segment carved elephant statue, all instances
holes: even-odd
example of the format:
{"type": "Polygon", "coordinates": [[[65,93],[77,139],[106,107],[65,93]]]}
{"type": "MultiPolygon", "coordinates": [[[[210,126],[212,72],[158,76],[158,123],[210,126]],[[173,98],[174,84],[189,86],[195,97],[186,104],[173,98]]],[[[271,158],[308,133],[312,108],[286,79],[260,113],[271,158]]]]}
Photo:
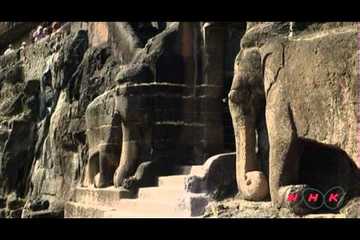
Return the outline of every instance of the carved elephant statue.
{"type": "Polygon", "coordinates": [[[121,185],[124,179],[132,175],[140,163],[146,160],[149,139],[149,114],[151,114],[147,108],[148,101],[144,95],[137,93],[140,86],[132,84],[136,81],[145,82],[152,78],[150,68],[146,65],[139,64],[135,65],[129,65],[119,73],[118,80],[125,79],[129,82],[121,84],[114,89],[106,92],[94,99],[92,103],[88,106],[86,113],[87,134],[89,145],[89,158],[86,176],[88,186],[103,187],[114,185],[117,187],[121,185]]]}
{"type": "Polygon", "coordinates": [[[117,87],[97,97],[88,107],[86,113],[87,134],[89,145],[89,158],[86,177],[88,185],[94,184],[98,187],[105,187],[113,184],[117,187],[133,188],[137,186],[147,186],[153,183],[154,179],[158,173],[164,172],[170,168],[168,159],[174,155],[173,144],[178,141],[177,132],[177,126],[171,126],[174,130],[169,134],[167,122],[172,122],[180,116],[182,109],[178,104],[182,102],[185,91],[188,87],[185,83],[185,67],[182,44],[183,25],[179,23],[174,23],[147,41],[144,48],[139,48],[134,51],[132,59],[124,65],[116,66],[112,76],[117,87]]]}
{"type": "Polygon", "coordinates": [[[119,158],[121,151],[122,145],[120,144],[122,140],[122,135],[120,115],[116,110],[116,96],[113,91],[109,91],[94,99],[89,105],[85,115],[87,130],[87,136],[89,148],[89,156],[86,169],[85,186],[105,187],[111,185],[112,185],[112,177],[120,159],[119,158]]]}
{"type": "MultiPolygon", "coordinates": [[[[357,34],[356,25],[350,25],[340,29],[336,32],[326,31],[315,34],[305,34],[289,39],[286,34],[268,35],[260,36],[266,27],[261,27],[249,29],[242,39],[241,49],[235,61],[233,82],[228,96],[230,109],[235,133],[236,149],[236,175],[238,188],[242,197],[247,200],[258,201],[264,200],[270,195],[272,203],[278,207],[288,207],[298,214],[308,210],[302,205],[292,205],[288,200],[288,194],[295,192],[302,192],[309,186],[308,182],[302,181],[301,175],[302,157],[305,150],[303,142],[307,140],[329,145],[346,152],[353,161],[357,160],[356,131],[357,77],[356,71],[357,61],[357,34]],[[267,162],[269,168],[262,166],[261,162],[267,162]]],[[[332,183],[337,184],[347,190],[352,183],[352,164],[344,163],[342,167],[336,167],[334,177],[322,172],[320,177],[332,183]]],[[[323,169],[327,168],[328,163],[324,158],[323,169]]]]}

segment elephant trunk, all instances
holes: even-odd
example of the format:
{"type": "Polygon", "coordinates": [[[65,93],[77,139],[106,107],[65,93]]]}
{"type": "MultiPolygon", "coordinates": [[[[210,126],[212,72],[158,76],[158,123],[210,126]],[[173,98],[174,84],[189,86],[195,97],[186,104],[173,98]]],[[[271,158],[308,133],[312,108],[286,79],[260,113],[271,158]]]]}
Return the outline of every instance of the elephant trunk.
{"type": "Polygon", "coordinates": [[[256,147],[255,118],[253,112],[249,103],[243,104],[238,102],[239,98],[237,95],[240,93],[232,90],[229,95],[229,105],[234,127],[236,146],[236,174],[237,184],[242,196],[245,200],[258,201],[264,200],[268,196],[269,192],[268,182],[266,177],[261,170],[260,163],[256,156],[255,145],[256,147]]]}

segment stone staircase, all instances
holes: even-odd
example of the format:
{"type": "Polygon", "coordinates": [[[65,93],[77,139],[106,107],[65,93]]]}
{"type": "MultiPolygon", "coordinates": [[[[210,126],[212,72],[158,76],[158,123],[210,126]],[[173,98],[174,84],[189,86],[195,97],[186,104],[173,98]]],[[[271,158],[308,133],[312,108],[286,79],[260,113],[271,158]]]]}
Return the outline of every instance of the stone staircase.
{"type": "Polygon", "coordinates": [[[178,166],[168,176],[159,176],[157,186],[139,188],[136,193],[120,188],[109,187],[101,189],[91,188],[77,188],[72,201],[66,203],[65,208],[65,218],[172,218],[195,217],[199,217],[203,214],[205,207],[208,203],[208,199],[205,193],[190,193],[185,190],[185,179],[191,175],[197,175],[202,173],[202,166],[178,166]]]}

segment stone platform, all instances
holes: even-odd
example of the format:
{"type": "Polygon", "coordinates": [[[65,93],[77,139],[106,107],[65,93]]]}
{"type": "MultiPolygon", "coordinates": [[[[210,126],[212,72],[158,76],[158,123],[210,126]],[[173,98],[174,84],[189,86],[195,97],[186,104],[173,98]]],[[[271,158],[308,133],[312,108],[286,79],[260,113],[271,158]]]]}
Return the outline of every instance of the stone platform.
{"type": "Polygon", "coordinates": [[[65,205],[65,218],[178,218],[202,216],[208,203],[208,198],[205,193],[191,193],[186,191],[185,182],[191,174],[201,171],[202,166],[182,166],[176,168],[172,175],[158,177],[157,186],[140,188],[136,193],[120,188],[109,187],[101,189],[89,188],[77,188],[72,200],[65,205]]]}

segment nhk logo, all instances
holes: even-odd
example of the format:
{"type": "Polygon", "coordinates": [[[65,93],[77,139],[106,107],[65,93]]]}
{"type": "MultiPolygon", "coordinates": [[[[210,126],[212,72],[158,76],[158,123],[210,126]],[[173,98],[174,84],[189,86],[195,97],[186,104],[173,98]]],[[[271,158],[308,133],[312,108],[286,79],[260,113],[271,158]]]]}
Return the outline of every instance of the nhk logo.
{"type": "Polygon", "coordinates": [[[308,208],[316,210],[321,208],[324,206],[330,210],[335,210],[340,208],[344,200],[345,196],[345,191],[340,187],[337,186],[332,188],[324,194],[317,189],[313,188],[307,188],[300,193],[298,192],[288,194],[287,200],[288,202],[299,203],[303,202],[308,208]]]}

